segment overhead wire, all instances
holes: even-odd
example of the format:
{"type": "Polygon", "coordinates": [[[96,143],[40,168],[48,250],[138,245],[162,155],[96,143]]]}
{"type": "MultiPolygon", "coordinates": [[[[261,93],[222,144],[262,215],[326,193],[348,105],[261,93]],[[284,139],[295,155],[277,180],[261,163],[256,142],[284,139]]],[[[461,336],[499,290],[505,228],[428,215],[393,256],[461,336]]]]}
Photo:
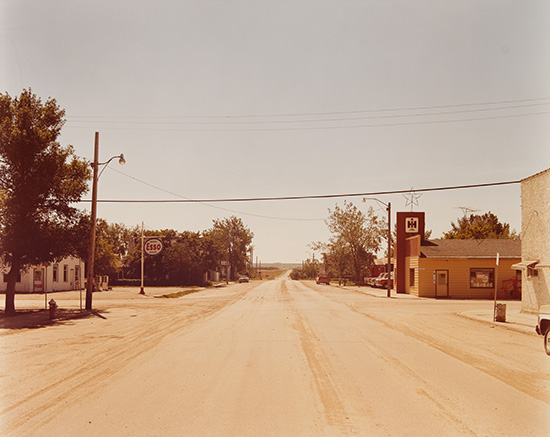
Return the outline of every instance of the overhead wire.
{"type": "Polygon", "coordinates": [[[110,125],[119,125],[118,127],[104,127],[111,130],[123,130],[131,128],[123,125],[129,125],[140,124],[139,128],[131,127],[135,130],[146,131],[159,131],[206,132],[285,131],[318,130],[345,129],[397,126],[437,124],[479,121],[520,117],[548,114],[550,111],[544,111],[515,114],[506,114],[483,117],[437,120],[407,121],[392,123],[332,125],[309,126],[303,127],[292,126],[293,124],[316,123],[333,123],[404,118],[433,117],[444,115],[453,115],[538,107],[550,105],[550,98],[539,98],[510,101],[416,107],[410,108],[371,109],[367,110],[353,111],[254,115],[195,116],[167,117],[81,116],[68,117],[69,123],[100,123],[110,125]],[[299,120],[256,120],[259,118],[346,115],[365,113],[428,110],[432,110],[469,107],[477,108],[450,111],[430,112],[407,114],[379,115],[362,117],[326,118],[299,120]],[[240,127],[228,129],[217,127],[224,126],[285,125],[291,126],[255,127],[240,127]],[[479,108],[479,106],[498,105],[506,104],[510,106],[479,108]],[[210,128],[204,127],[188,128],[184,126],[209,126],[210,128]],[[203,119],[202,121],[182,121],[180,120],[203,119]],[[254,118],[255,120],[239,121],[244,118],[254,118]],[[204,121],[204,120],[223,119],[223,121],[204,121]],[[182,126],[182,127],[167,128],[166,126],[182,126]],[[537,102],[539,103],[520,104],[527,102],[537,102]]]}
{"type": "MultiPolygon", "coordinates": [[[[214,203],[225,202],[229,203],[240,202],[284,201],[297,200],[330,199],[337,198],[360,197],[410,193],[411,188],[403,190],[377,191],[371,192],[336,194],[311,195],[293,196],[263,197],[235,198],[188,199],[103,199],[97,201],[103,203],[214,203]]],[[[512,181],[496,182],[489,183],[425,188],[414,189],[414,192],[429,192],[476,188],[517,184],[521,183],[521,179],[512,181]]],[[[91,202],[91,200],[81,200],[81,202],[91,202]]]]}
{"type": "MultiPolygon", "coordinates": [[[[222,210],[228,212],[255,217],[267,219],[281,220],[286,221],[323,221],[323,218],[301,218],[279,217],[270,216],[246,212],[234,210],[216,205],[212,205],[208,203],[198,201],[200,202],[192,202],[195,203],[199,203],[205,206],[216,209],[222,210]]],[[[158,190],[180,198],[182,200],[192,201],[192,199],[162,188],[134,177],[114,168],[109,168],[109,169],[142,184],[158,190]]],[[[101,200],[97,200],[100,202],[108,203],[108,202],[101,200]]]]}
{"type": "Polygon", "coordinates": [[[320,116],[323,115],[339,115],[380,112],[410,111],[455,108],[473,106],[482,106],[508,104],[513,104],[531,102],[550,101],[550,97],[541,97],[543,98],[524,99],[484,102],[465,103],[459,104],[423,106],[395,108],[386,108],[355,110],[342,111],[320,112],[286,113],[258,114],[252,114],[246,115],[242,114],[232,115],[198,115],[176,116],[109,116],[93,115],[89,116],[75,115],[68,118],[120,118],[149,119],[187,119],[202,118],[206,119],[213,118],[253,118],[276,117],[320,116]]]}

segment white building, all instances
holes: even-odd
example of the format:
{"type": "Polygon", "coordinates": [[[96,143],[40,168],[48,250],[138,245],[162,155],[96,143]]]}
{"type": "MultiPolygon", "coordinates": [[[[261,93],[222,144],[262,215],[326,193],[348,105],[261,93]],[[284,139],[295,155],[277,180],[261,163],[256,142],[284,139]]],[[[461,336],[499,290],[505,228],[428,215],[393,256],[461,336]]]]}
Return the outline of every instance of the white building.
{"type": "MultiPolygon", "coordinates": [[[[84,262],[78,258],[72,257],[68,257],[57,263],[49,264],[46,266],[33,266],[26,271],[21,273],[19,279],[16,284],[16,293],[38,293],[77,290],[84,288],[84,282],[83,278],[84,268],[84,262]]],[[[0,292],[5,292],[7,288],[7,274],[10,267],[0,266],[0,292]]]]}
{"type": "Polygon", "coordinates": [[[521,181],[522,211],[522,228],[521,237],[522,243],[521,248],[522,262],[511,267],[522,270],[522,310],[528,312],[538,312],[540,306],[550,304],[550,168],[521,181]]]}

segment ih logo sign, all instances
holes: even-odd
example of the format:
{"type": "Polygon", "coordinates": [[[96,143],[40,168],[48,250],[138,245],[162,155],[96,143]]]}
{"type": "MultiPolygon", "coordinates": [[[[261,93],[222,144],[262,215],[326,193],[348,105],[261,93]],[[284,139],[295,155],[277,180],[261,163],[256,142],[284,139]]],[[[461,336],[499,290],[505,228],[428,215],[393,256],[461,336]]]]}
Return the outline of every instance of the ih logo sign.
{"type": "Polygon", "coordinates": [[[419,219],[416,217],[407,217],[405,221],[406,225],[405,229],[406,233],[418,233],[419,231],[419,219]]]}

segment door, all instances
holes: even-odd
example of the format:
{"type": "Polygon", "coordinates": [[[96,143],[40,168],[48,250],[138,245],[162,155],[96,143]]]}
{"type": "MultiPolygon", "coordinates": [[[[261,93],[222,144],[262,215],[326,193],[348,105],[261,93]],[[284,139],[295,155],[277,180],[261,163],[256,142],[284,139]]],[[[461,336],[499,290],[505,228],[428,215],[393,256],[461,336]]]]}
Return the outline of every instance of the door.
{"type": "Polygon", "coordinates": [[[448,284],[448,270],[436,270],[435,273],[436,293],[436,297],[448,297],[449,293],[448,284]]]}
{"type": "Polygon", "coordinates": [[[33,292],[43,292],[44,290],[44,277],[43,268],[36,268],[34,269],[33,270],[33,292]]]}

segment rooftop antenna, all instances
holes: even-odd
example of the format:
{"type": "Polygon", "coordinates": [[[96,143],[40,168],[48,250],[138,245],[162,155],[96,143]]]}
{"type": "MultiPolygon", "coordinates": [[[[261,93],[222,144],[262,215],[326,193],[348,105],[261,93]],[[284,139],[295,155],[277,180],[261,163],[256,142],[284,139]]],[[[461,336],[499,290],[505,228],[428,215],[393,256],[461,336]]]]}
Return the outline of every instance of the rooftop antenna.
{"type": "Polygon", "coordinates": [[[479,209],[475,209],[468,207],[463,206],[461,207],[454,207],[457,209],[461,209],[464,217],[468,217],[470,215],[475,212],[480,211],[479,209]]]}

